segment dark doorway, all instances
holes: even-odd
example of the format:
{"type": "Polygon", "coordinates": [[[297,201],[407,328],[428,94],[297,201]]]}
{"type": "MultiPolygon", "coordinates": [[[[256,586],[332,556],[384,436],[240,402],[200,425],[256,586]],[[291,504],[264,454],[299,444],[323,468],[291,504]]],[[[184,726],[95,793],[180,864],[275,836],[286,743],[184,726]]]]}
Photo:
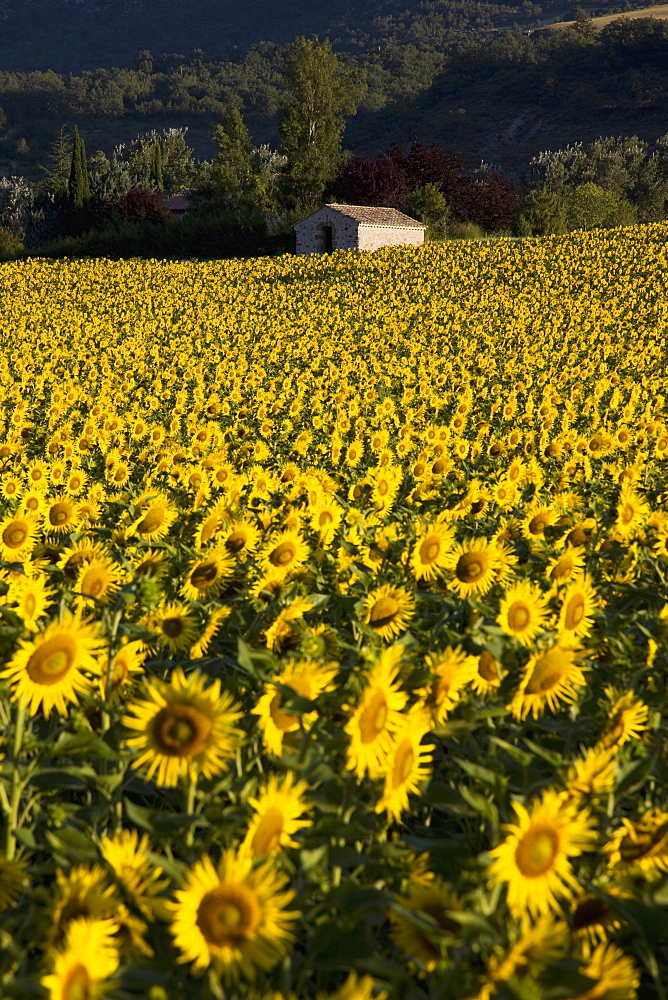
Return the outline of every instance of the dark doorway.
{"type": "Polygon", "coordinates": [[[333,248],[333,230],[331,226],[325,225],[327,226],[323,226],[323,250],[326,254],[332,252],[333,248]]]}

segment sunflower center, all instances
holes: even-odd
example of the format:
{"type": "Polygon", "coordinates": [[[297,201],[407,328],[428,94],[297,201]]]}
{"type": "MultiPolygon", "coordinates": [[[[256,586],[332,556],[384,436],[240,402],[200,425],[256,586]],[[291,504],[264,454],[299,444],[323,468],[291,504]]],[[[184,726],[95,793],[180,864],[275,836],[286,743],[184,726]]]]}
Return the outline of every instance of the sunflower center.
{"type": "Polygon", "coordinates": [[[163,619],[160,626],[162,632],[169,638],[175,639],[182,635],[185,628],[185,624],[181,616],[175,616],[173,617],[168,617],[163,619]]]}
{"type": "Polygon", "coordinates": [[[569,533],[567,537],[567,542],[573,546],[583,546],[587,541],[587,536],[584,530],[581,526],[578,526],[569,533]]]}
{"type": "Polygon", "coordinates": [[[27,594],[24,599],[23,604],[23,609],[27,617],[32,618],[35,612],[37,606],[36,597],[32,594],[27,594]]]}
{"type": "Polygon", "coordinates": [[[547,653],[540,657],[536,662],[532,673],[525,690],[531,694],[538,694],[550,690],[559,684],[567,674],[568,664],[560,656],[556,657],[547,653]]]}
{"type": "Polygon", "coordinates": [[[387,720],[388,708],[385,692],[376,689],[360,716],[359,725],[361,741],[365,744],[374,742],[383,731],[387,720]]]}
{"type": "Polygon", "coordinates": [[[204,543],[208,542],[215,533],[218,525],[218,515],[212,515],[206,519],[202,527],[201,536],[201,542],[204,543]]]}
{"type": "Polygon", "coordinates": [[[495,658],[485,649],[479,658],[478,665],[478,673],[486,682],[493,683],[498,681],[498,676],[495,658]]]}
{"type": "Polygon", "coordinates": [[[279,845],[284,826],[284,817],[282,811],[276,807],[270,807],[259,822],[251,843],[253,856],[258,857],[266,856],[275,852],[279,845]]]}
{"type": "Polygon", "coordinates": [[[558,835],[553,829],[540,829],[528,830],[518,843],[515,853],[515,859],[518,869],[525,878],[537,878],[553,867],[559,845],[558,835]]]}
{"type": "Polygon", "coordinates": [[[21,521],[14,521],[4,529],[2,536],[3,543],[7,548],[14,549],[20,548],[25,542],[29,535],[29,530],[26,523],[21,521]]]}
{"type": "Polygon", "coordinates": [[[510,607],[508,611],[508,621],[511,631],[518,632],[525,630],[529,624],[531,619],[531,615],[530,608],[524,603],[520,601],[515,601],[510,607]]]}
{"type": "Polygon", "coordinates": [[[278,567],[285,566],[294,560],[296,553],[296,548],[293,542],[289,541],[284,541],[274,548],[269,556],[269,560],[273,565],[278,567]]]}
{"type": "Polygon", "coordinates": [[[190,576],[190,582],[197,590],[205,590],[216,581],[218,574],[218,566],[214,563],[205,563],[195,568],[190,576]]]}
{"type": "Polygon", "coordinates": [[[151,534],[158,530],[162,525],[166,515],[164,508],[160,507],[155,507],[148,511],[137,525],[137,532],[144,534],[151,534]]]}
{"type": "Polygon", "coordinates": [[[212,721],[192,705],[181,703],[173,703],[162,708],[153,719],[152,728],[152,736],[158,751],[166,756],[195,757],[204,750],[208,743],[212,728],[212,721]]]}
{"type": "Polygon", "coordinates": [[[421,905],[421,910],[433,919],[440,927],[443,930],[450,933],[455,933],[459,931],[460,925],[457,921],[446,915],[447,907],[435,901],[421,905]]]}
{"type": "Polygon", "coordinates": [[[455,574],[460,582],[465,583],[474,583],[484,576],[487,568],[487,558],[480,552],[465,552],[459,558],[455,570],[455,574]]]}
{"type": "Polygon", "coordinates": [[[571,575],[573,568],[573,562],[571,557],[567,555],[563,555],[557,562],[550,573],[550,579],[554,581],[557,580],[564,579],[571,575]]]}
{"type": "Polygon", "coordinates": [[[62,503],[56,503],[50,508],[48,517],[51,524],[55,526],[66,524],[69,519],[71,512],[69,505],[62,503]]]}
{"type": "Polygon", "coordinates": [[[572,630],[576,629],[584,617],[585,611],[585,601],[583,595],[578,593],[570,600],[567,606],[565,616],[565,626],[567,630],[572,630]]]}
{"type": "Polygon", "coordinates": [[[420,560],[423,565],[428,565],[434,562],[438,557],[441,548],[439,540],[434,536],[428,536],[422,543],[419,550],[419,554],[420,560]]]}
{"type": "Polygon", "coordinates": [[[415,757],[414,751],[410,739],[404,739],[396,751],[392,775],[392,785],[395,789],[403,785],[408,779],[412,773],[415,757]]]}
{"type": "Polygon", "coordinates": [[[93,985],[88,971],[83,963],[78,963],[69,969],[63,982],[61,996],[63,1000],[92,1000],[93,996],[93,985]]]}
{"type": "Polygon", "coordinates": [[[281,703],[281,696],[278,692],[272,699],[270,706],[270,714],[275,726],[281,731],[286,732],[298,727],[298,717],[294,715],[289,715],[283,712],[280,707],[281,703]]]}
{"type": "Polygon", "coordinates": [[[241,551],[246,545],[247,538],[244,532],[238,530],[231,533],[225,542],[225,546],[228,551],[235,554],[241,551]]]}
{"type": "Polygon", "coordinates": [[[621,514],[621,520],[624,525],[628,525],[633,521],[635,514],[635,508],[630,503],[624,504],[621,514]]]}
{"type": "Polygon", "coordinates": [[[326,510],[320,513],[318,519],[318,523],[321,528],[333,522],[333,518],[331,512],[326,510]]]}
{"type": "Polygon", "coordinates": [[[593,896],[588,896],[579,901],[575,908],[573,915],[573,926],[574,930],[578,930],[602,924],[609,912],[603,901],[593,896]]]}
{"type": "Polygon", "coordinates": [[[234,948],[253,938],[262,918],[262,911],[256,895],[251,889],[242,885],[223,885],[205,894],[200,903],[197,911],[196,924],[208,944],[223,948],[234,948]]]}
{"type": "Polygon", "coordinates": [[[67,674],[74,664],[76,656],[76,641],[72,635],[62,634],[50,637],[32,652],[27,664],[27,672],[34,683],[42,685],[50,685],[58,683],[67,674]]]}
{"type": "Polygon", "coordinates": [[[369,614],[369,623],[372,628],[381,628],[391,623],[395,617],[400,607],[399,602],[391,596],[386,596],[378,599],[371,608],[369,614]]]}
{"type": "Polygon", "coordinates": [[[530,521],[528,527],[531,534],[536,535],[542,534],[548,525],[548,521],[544,514],[536,514],[530,521]]]}
{"type": "Polygon", "coordinates": [[[98,597],[105,591],[107,584],[107,578],[97,570],[93,570],[86,573],[83,578],[81,585],[81,592],[87,596],[98,597]]]}

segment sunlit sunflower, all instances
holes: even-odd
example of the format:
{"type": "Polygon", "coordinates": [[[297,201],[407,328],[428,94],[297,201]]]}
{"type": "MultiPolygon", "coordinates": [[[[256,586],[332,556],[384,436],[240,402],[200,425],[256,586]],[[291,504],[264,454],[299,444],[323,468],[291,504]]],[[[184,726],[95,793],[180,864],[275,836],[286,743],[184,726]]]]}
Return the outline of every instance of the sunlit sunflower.
{"type": "Polygon", "coordinates": [[[192,646],[189,653],[189,657],[191,660],[203,658],[208,651],[213,638],[217,635],[225,620],[229,617],[231,610],[229,607],[219,607],[211,615],[202,633],[199,638],[192,646]]]}
{"type": "Polygon", "coordinates": [[[632,487],[623,487],[617,507],[617,515],[615,523],[615,533],[623,541],[629,541],[640,532],[650,513],[651,509],[647,501],[638,495],[632,487]]]}
{"type": "Polygon", "coordinates": [[[420,783],[429,777],[431,773],[432,752],[436,747],[432,744],[422,744],[422,740],[432,727],[429,716],[421,710],[414,710],[405,716],[402,727],[394,734],[387,758],[383,793],[375,808],[376,812],[386,811],[390,820],[398,821],[403,813],[409,809],[409,794],[420,792],[420,783]]]}
{"type": "MultiPolygon", "coordinates": [[[[327,995],[320,992],[316,994],[316,1000],[388,1000],[389,994],[386,990],[378,991],[374,979],[368,975],[359,976],[354,972],[350,972],[346,980],[340,988],[333,993],[327,995]]],[[[274,1000],[279,1000],[278,995],[274,1000]]]]}
{"type": "Polygon", "coordinates": [[[307,597],[297,597],[281,610],[275,620],[265,631],[265,641],[268,649],[277,652],[296,645],[299,640],[300,633],[305,627],[303,616],[313,609],[312,601],[307,597]]]}
{"type": "MultiPolygon", "coordinates": [[[[536,921],[533,926],[523,928],[505,955],[501,957],[494,955],[490,957],[488,968],[490,985],[515,981],[522,982],[529,977],[535,976],[546,967],[564,957],[568,954],[569,946],[568,928],[564,921],[558,922],[550,915],[544,915],[536,921]]],[[[492,997],[495,988],[487,994],[492,997]]]]}
{"type": "Polygon", "coordinates": [[[364,622],[383,639],[390,640],[406,629],[415,612],[415,599],[413,594],[402,587],[385,584],[370,592],[364,600],[364,622]]]}
{"type": "Polygon", "coordinates": [[[539,500],[535,500],[527,509],[525,517],[521,523],[522,534],[530,541],[536,541],[540,539],[544,536],[545,529],[557,523],[559,513],[554,507],[546,505],[539,500]]]}
{"type": "Polygon", "coordinates": [[[162,605],[146,617],[145,621],[146,627],[156,634],[156,642],[159,647],[173,654],[177,654],[186,650],[191,646],[197,634],[197,623],[190,611],[189,605],[182,603],[170,603],[162,605]]]}
{"type": "Polygon", "coordinates": [[[75,501],[64,492],[55,497],[50,499],[44,509],[42,514],[44,529],[46,533],[61,534],[75,531],[81,522],[78,507],[75,501]]]}
{"type": "Polygon", "coordinates": [[[32,717],[41,705],[46,717],[54,707],[63,716],[68,715],[67,702],[77,702],[77,695],[91,691],[92,682],[87,675],[99,676],[100,666],[97,656],[101,642],[96,626],[82,621],[65,611],[62,620],[52,622],[31,641],[23,641],[5,668],[0,671],[0,678],[8,679],[12,689],[12,698],[21,702],[32,717]]]}
{"type": "Polygon", "coordinates": [[[595,985],[572,997],[568,1000],[635,1000],[640,982],[640,974],[633,962],[620,948],[612,944],[602,944],[595,948],[584,965],[578,970],[587,978],[595,980],[595,985]]]}
{"type": "Polygon", "coordinates": [[[41,987],[47,991],[49,1000],[99,1000],[117,985],[110,979],[118,969],[120,958],[115,935],[120,927],[113,919],[93,919],[79,917],[69,923],[63,946],[58,950],[53,951],[48,955],[53,971],[40,979],[41,987]]]}
{"type": "Polygon", "coordinates": [[[192,963],[194,971],[201,971],[212,965],[218,974],[227,982],[243,977],[253,981],[258,970],[269,971],[288,950],[294,940],[291,925],[301,914],[287,909],[294,896],[294,892],[285,889],[287,878],[276,870],[270,860],[254,867],[251,855],[226,850],[217,867],[205,854],[187,874],[183,888],[175,892],[175,902],[169,905],[173,916],[172,931],[181,961],[192,963]]]}
{"type": "Polygon", "coordinates": [[[448,554],[454,543],[454,538],[450,527],[437,521],[431,524],[423,525],[419,531],[416,540],[411,559],[411,567],[417,580],[431,580],[440,575],[446,564],[448,554]]]}
{"type": "Polygon", "coordinates": [[[68,872],[56,867],[56,878],[46,940],[49,947],[60,946],[65,939],[68,927],[72,921],[78,918],[85,918],[96,921],[116,918],[121,901],[120,897],[115,887],[109,884],[106,871],[100,864],[94,864],[89,867],[84,865],[73,866],[68,872]]]}
{"type": "Polygon", "coordinates": [[[477,669],[471,680],[471,688],[481,697],[485,698],[497,692],[505,673],[500,663],[487,649],[483,650],[477,658],[477,669]]]}
{"type": "Polygon", "coordinates": [[[139,835],[138,831],[124,829],[112,836],[105,834],[100,840],[100,851],[104,860],[111,868],[115,877],[131,897],[133,903],[145,917],[152,919],[163,910],[163,901],[156,898],[168,885],[168,880],[161,878],[162,872],[151,863],[147,854],[152,850],[148,834],[139,835]]]}
{"type": "Polygon", "coordinates": [[[32,489],[22,495],[19,505],[19,512],[23,513],[36,518],[43,513],[48,501],[45,493],[37,489],[32,489]]]}
{"type": "Polygon", "coordinates": [[[577,688],[585,684],[584,667],[578,665],[582,655],[578,648],[557,642],[552,646],[537,651],[530,659],[524,669],[520,685],[509,707],[514,717],[519,720],[523,720],[530,714],[537,719],[548,708],[553,712],[558,711],[562,703],[573,703],[577,697],[577,688]]]}
{"type": "Polygon", "coordinates": [[[297,532],[289,530],[273,536],[261,551],[260,556],[261,563],[265,571],[284,576],[306,561],[309,554],[309,548],[297,532]]]}
{"type": "Polygon", "coordinates": [[[590,634],[593,622],[592,616],[599,603],[595,590],[590,579],[586,575],[573,580],[568,586],[563,595],[558,624],[559,632],[568,640],[574,637],[585,636],[590,634]]]}
{"type": "Polygon", "coordinates": [[[620,747],[630,740],[640,738],[642,733],[646,731],[649,711],[648,706],[631,690],[624,691],[611,687],[607,687],[603,690],[609,702],[608,715],[604,731],[599,742],[605,747],[620,747]]]}
{"type": "Polygon", "coordinates": [[[361,779],[367,772],[371,778],[383,778],[394,735],[404,724],[402,712],[407,703],[407,695],[400,688],[398,677],[403,647],[398,644],[384,650],[371,672],[358,704],[344,728],[350,740],[347,756],[347,767],[361,779]]]}
{"type": "Polygon", "coordinates": [[[241,846],[241,852],[246,851],[255,858],[271,855],[286,847],[294,848],[300,846],[293,838],[294,833],[312,824],[312,819],[302,818],[307,809],[303,798],[308,786],[303,782],[295,782],[293,772],[288,772],[282,779],[275,775],[270,776],[266,785],[255,797],[248,799],[248,803],[255,811],[245,838],[241,846]]]}
{"type": "Polygon", "coordinates": [[[244,559],[257,548],[260,536],[259,530],[253,522],[248,519],[243,518],[234,520],[226,524],[222,533],[222,543],[228,553],[238,559],[244,559]]]}
{"type": "Polygon", "coordinates": [[[337,501],[331,498],[325,498],[311,510],[309,522],[314,531],[318,533],[320,543],[326,547],[331,544],[342,521],[344,509],[337,501]]]}
{"type": "Polygon", "coordinates": [[[234,560],[223,548],[219,547],[191,563],[184,577],[180,592],[188,599],[203,602],[207,601],[216,596],[224,586],[234,569],[234,560]]]}
{"type": "MultiPolygon", "coordinates": [[[[574,897],[569,907],[569,919],[573,940],[579,952],[586,958],[590,956],[593,949],[608,940],[608,935],[622,927],[622,919],[616,909],[599,894],[591,891],[584,891],[574,897]]],[[[606,895],[622,899],[632,897],[632,892],[620,882],[609,882],[600,888],[606,895]]]]}
{"type": "MultiPolygon", "coordinates": [[[[143,672],[143,664],[148,654],[146,647],[143,642],[125,640],[114,655],[111,683],[110,697],[116,701],[130,689],[138,678],[143,672]]],[[[99,679],[102,697],[106,698],[107,672],[103,663],[101,675],[99,679]]]]}
{"type": "Polygon", "coordinates": [[[566,780],[566,794],[568,798],[581,804],[594,806],[600,804],[600,800],[607,797],[614,789],[617,771],[614,748],[594,748],[586,751],[583,757],[575,759],[568,772],[566,780]]]}
{"type": "Polygon", "coordinates": [[[169,564],[167,555],[164,551],[149,548],[141,550],[132,563],[134,575],[140,579],[151,579],[157,581],[161,580],[167,572],[169,568],[169,564]]]}
{"type": "Polygon", "coordinates": [[[495,572],[498,559],[495,546],[486,538],[472,538],[459,543],[448,553],[447,559],[444,563],[445,567],[452,572],[453,577],[449,585],[460,597],[483,595],[489,591],[495,581],[495,572]]]}
{"type": "Polygon", "coordinates": [[[446,958],[448,945],[454,944],[462,929],[463,921],[458,920],[458,913],[464,915],[464,907],[460,899],[447,883],[438,878],[428,882],[411,882],[408,887],[408,896],[396,896],[397,908],[390,908],[391,936],[395,944],[407,958],[419,963],[426,971],[433,971],[446,958]],[[414,913],[416,920],[410,919],[414,913]]]}
{"type": "Polygon", "coordinates": [[[147,497],[140,497],[135,502],[135,506],[140,507],[141,513],[127,530],[129,534],[136,534],[150,542],[157,541],[165,537],[178,517],[178,512],[170,503],[167,497],[163,494],[157,494],[147,497]]]}
{"type": "Polygon", "coordinates": [[[107,604],[115,595],[120,585],[123,575],[122,567],[107,556],[83,563],[80,570],[78,579],[74,587],[76,595],[76,607],[81,608],[95,608],[97,604],[107,604]]]}
{"type": "Polygon", "coordinates": [[[81,494],[86,487],[88,480],[88,475],[82,468],[72,468],[64,483],[65,492],[72,496],[77,496],[81,494]]]}
{"type": "Polygon", "coordinates": [[[514,636],[522,645],[532,646],[534,640],[544,627],[548,616],[547,600],[538,587],[526,581],[520,581],[506,591],[500,603],[500,609],[497,621],[501,629],[509,635],[514,636]]]}
{"type": "Polygon", "coordinates": [[[529,917],[534,918],[559,909],[559,899],[571,899],[579,890],[569,859],[594,849],[596,838],[593,821],[587,809],[578,809],[552,790],[547,790],[540,799],[534,800],[529,811],[517,801],[512,802],[518,823],[505,826],[508,832],[505,840],[491,852],[494,859],[489,869],[490,885],[503,884],[507,885],[507,902],[512,915],[517,919],[529,917]]]}
{"type": "Polygon", "coordinates": [[[206,778],[222,772],[226,766],[226,760],[234,756],[241,734],[235,725],[242,714],[240,707],[229,693],[223,690],[219,679],[212,680],[207,686],[208,677],[196,671],[187,677],[179,667],[171,672],[169,683],[153,679],[145,683],[145,699],[131,702],[128,706],[129,715],[123,718],[124,725],[136,734],[127,740],[128,746],[139,752],[131,766],[145,772],[148,781],[155,775],[159,786],[175,786],[182,775],[195,781],[199,772],[206,778]]]}
{"type": "Polygon", "coordinates": [[[54,590],[48,586],[47,582],[43,576],[35,577],[21,576],[10,584],[5,600],[23,620],[25,629],[35,631],[38,627],[38,620],[45,615],[49,606],[54,600],[56,595],[54,590]]]}
{"type": "Polygon", "coordinates": [[[0,558],[10,562],[21,562],[28,558],[35,545],[37,530],[37,523],[34,517],[27,514],[23,515],[8,514],[0,523],[0,558]]]}
{"type": "Polygon", "coordinates": [[[555,587],[566,583],[582,572],[584,566],[585,552],[583,547],[568,547],[557,557],[549,561],[545,569],[545,575],[555,587]]]}
{"type": "Polygon", "coordinates": [[[35,489],[43,492],[47,490],[49,486],[49,481],[48,472],[49,466],[45,461],[38,459],[30,463],[27,470],[27,481],[31,489],[35,489]]]}
{"type": "Polygon", "coordinates": [[[26,861],[14,859],[10,860],[0,855],[0,914],[17,902],[28,887],[28,879],[25,873],[26,861]]]}
{"type": "Polygon", "coordinates": [[[459,645],[439,652],[428,654],[424,660],[434,679],[425,691],[424,706],[431,716],[433,723],[440,725],[443,724],[448,714],[461,698],[462,689],[471,682],[478,671],[478,657],[467,654],[459,645]]]}
{"type": "Polygon", "coordinates": [[[284,735],[300,730],[300,723],[306,731],[313,725],[318,715],[317,711],[295,714],[281,707],[287,697],[276,687],[277,683],[292,690],[300,697],[313,701],[322,693],[331,689],[333,680],[338,671],[337,665],[307,660],[297,660],[287,665],[282,673],[275,675],[265,684],[264,692],[252,714],[259,716],[259,723],[266,748],[271,754],[282,755],[284,735]]]}
{"type": "Polygon", "coordinates": [[[627,818],[622,818],[621,825],[614,833],[604,849],[609,856],[609,867],[620,872],[639,870],[650,878],[660,872],[668,872],[668,813],[657,809],[649,809],[635,822],[627,818]]]}

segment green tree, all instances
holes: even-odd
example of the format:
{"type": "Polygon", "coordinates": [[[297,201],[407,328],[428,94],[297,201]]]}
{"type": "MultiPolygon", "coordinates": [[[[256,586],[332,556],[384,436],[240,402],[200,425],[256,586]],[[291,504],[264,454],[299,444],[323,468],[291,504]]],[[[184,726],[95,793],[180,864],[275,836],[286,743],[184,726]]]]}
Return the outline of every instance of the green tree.
{"type": "Polygon", "coordinates": [[[91,196],[89,183],[87,161],[84,142],[75,126],[73,139],[71,165],[68,186],[68,199],[71,227],[74,234],[80,233],[86,229],[90,220],[91,196]]]}
{"type": "Polygon", "coordinates": [[[72,160],[73,138],[63,127],[61,127],[58,137],[52,145],[48,165],[42,168],[45,172],[45,177],[40,186],[49,194],[57,194],[67,190],[72,160]]]}
{"type": "Polygon", "coordinates": [[[279,129],[281,140],[280,152],[288,158],[281,188],[285,207],[297,211],[308,211],[317,205],[327,184],[335,178],[343,161],[341,139],[345,124],[345,115],[354,115],[365,90],[364,77],[356,67],[343,67],[327,40],[321,43],[316,36],[309,40],[300,36],[293,42],[284,72],[284,82],[288,97],[281,106],[279,129]]]}
{"type": "Polygon", "coordinates": [[[161,192],[164,188],[162,151],[160,142],[156,142],[153,146],[151,151],[150,168],[150,186],[161,192]]]}
{"type": "Polygon", "coordinates": [[[445,236],[449,212],[447,201],[444,194],[435,183],[430,182],[414,189],[408,195],[406,201],[409,214],[415,217],[428,226],[428,236],[445,236]]]}
{"type": "Polygon", "coordinates": [[[637,214],[633,206],[626,200],[592,182],[576,186],[566,197],[566,219],[569,230],[598,228],[632,224],[637,220],[637,214]]]}
{"type": "Polygon", "coordinates": [[[544,187],[538,190],[530,192],[525,201],[524,210],[522,214],[527,226],[531,232],[537,235],[547,235],[564,233],[566,226],[566,207],[564,199],[556,193],[549,191],[544,187]]]}
{"type": "Polygon", "coordinates": [[[214,200],[235,209],[244,207],[265,208],[266,192],[262,179],[253,162],[253,149],[248,131],[241,115],[237,108],[231,107],[226,110],[221,123],[214,126],[213,136],[221,152],[215,157],[212,165],[210,179],[214,200]]]}

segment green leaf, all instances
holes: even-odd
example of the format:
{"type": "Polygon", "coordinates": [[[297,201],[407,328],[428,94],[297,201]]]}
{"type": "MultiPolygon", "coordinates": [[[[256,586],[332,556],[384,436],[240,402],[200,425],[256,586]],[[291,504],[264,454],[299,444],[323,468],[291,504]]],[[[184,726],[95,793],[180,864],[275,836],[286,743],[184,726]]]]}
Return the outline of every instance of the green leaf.
{"type": "Polygon", "coordinates": [[[97,758],[105,760],[118,760],[118,753],[102,739],[90,730],[77,733],[61,732],[53,747],[53,756],[83,756],[97,758]]]}

